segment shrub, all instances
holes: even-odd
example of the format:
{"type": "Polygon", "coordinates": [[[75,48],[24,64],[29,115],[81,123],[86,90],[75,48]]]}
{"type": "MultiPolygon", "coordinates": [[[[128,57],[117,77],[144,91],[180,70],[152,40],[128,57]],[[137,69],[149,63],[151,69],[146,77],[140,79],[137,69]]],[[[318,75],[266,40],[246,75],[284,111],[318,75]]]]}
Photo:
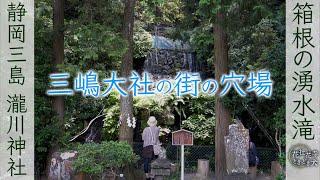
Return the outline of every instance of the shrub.
{"type": "Polygon", "coordinates": [[[77,149],[78,151],[78,156],[74,162],[73,161],[73,166],[77,172],[82,172],[88,174],[94,175],[98,175],[110,170],[114,171],[125,166],[136,162],[138,159],[137,155],[134,154],[133,150],[130,145],[125,142],[118,142],[108,141],[110,142],[105,141],[100,144],[92,143],[88,143],[79,145],[77,149]]]}

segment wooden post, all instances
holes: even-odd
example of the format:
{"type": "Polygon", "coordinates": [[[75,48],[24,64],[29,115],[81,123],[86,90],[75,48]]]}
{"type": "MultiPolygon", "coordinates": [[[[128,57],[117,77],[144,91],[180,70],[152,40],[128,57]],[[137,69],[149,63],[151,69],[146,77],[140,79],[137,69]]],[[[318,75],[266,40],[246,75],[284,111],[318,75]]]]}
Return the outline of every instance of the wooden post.
{"type": "Polygon", "coordinates": [[[179,130],[174,132],[172,132],[172,145],[180,145],[181,147],[181,180],[184,180],[184,147],[185,145],[189,145],[189,146],[193,145],[193,133],[189,131],[182,129],[179,130]]]}
{"type": "Polygon", "coordinates": [[[181,145],[181,180],[184,180],[184,145],[181,145]]]}

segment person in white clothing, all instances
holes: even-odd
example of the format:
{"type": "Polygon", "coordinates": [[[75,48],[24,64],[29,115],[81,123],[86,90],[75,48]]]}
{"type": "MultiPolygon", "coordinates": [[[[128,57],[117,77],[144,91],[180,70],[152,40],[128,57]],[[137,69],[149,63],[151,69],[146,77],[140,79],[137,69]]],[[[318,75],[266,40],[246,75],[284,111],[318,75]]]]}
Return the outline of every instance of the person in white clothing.
{"type": "Polygon", "coordinates": [[[155,158],[154,149],[154,145],[160,144],[159,138],[160,128],[155,125],[157,125],[157,121],[155,117],[154,116],[150,116],[147,123],[149,126],[144,129],[143,132],[142,136],[143,144],[143,149],[142,153],[144,162],[144,171],[148,180],[150,178],[150,174],[151,166],[150,168],[151,161],[155,158]]]}

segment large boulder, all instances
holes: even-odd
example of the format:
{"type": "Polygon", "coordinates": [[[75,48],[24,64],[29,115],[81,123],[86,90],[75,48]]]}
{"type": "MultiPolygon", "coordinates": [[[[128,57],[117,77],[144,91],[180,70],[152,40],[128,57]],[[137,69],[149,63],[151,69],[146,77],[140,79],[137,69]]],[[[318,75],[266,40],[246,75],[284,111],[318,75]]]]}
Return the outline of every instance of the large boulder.
{"type": "Polygon", "coordinates": [[[68,180],[72,179],[75,175],[75,173],[72,167],[72,161],[75,160],[75,159],[77,155],[77,151],[71,151],[67,152],[57,152],[53,153],[51,158],[49,170],[49,175],[48,179],[53,180],[68,180]]]}

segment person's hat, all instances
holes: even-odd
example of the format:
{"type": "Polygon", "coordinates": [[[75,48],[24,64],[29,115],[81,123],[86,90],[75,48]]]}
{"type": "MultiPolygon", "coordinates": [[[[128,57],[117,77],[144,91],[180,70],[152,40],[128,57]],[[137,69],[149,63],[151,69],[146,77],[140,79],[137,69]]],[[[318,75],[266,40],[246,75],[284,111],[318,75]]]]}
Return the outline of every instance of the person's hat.
{"type": "Polygon", "coordinates": [[[154,116],[150,116],[147,122],[148,125],[151,126],[156,126],[157,122],[156,118],[154,116]]]}

